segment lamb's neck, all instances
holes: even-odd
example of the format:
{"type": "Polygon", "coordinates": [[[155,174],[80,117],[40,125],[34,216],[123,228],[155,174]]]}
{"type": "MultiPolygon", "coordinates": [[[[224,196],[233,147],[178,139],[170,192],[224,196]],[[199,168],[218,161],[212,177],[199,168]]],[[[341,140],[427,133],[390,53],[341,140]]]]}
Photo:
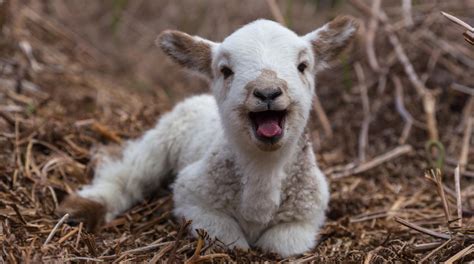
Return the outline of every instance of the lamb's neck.
{"type": "Polygon", "coordinates": [[[294,155],[297,150],[297,141],[291,145],[274,152],[248,153],[237,153],[237,164],[242,174],[242,181],[241,204],[240,208],[243,218],[248,221],[262,223],[268,223],[271,219],[273,215],[280,205],[281,187],[282,183],[286,176],[285,167],[294,155]]]}

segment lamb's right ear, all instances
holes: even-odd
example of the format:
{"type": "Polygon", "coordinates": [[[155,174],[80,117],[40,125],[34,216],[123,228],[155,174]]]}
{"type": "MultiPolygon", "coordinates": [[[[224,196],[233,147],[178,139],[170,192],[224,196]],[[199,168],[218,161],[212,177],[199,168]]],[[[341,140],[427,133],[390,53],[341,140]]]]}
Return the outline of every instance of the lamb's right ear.
{"type": "Polygon", "coordinates": [[[211,66],[212,62],[212,50],[217,44],[208,40],[203,39],[199,37],[191,36],[183,32],[172,30],[166,30],[159,35],[156,41],[157,45],[159,45],[165,53],[171,57],[174,61],[187,68],[200,73],[211,79],[212,77],[212,70],[211,66]]]}
{"type": "Polygon", "coordinates": [[[315,56],[317,68],[323,69],[327,62],[333,59],[346,47],[356,34],[359,24],[357,19],[349,16],[339,16],[334,19],[320,28],[305,35],[303,38],[309,41],[312,45],[315,56]]]}

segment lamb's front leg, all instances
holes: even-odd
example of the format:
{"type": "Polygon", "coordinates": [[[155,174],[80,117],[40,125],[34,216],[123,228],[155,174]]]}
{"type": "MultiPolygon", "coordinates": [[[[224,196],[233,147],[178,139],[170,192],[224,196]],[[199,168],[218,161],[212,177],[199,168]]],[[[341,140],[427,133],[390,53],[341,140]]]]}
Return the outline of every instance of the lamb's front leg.
{"type": "Polygon", "coordinates": [[[238,223],[230,216],[222,212],[212,209],[196,206],[180,206],[175,209],[175,215],[180,216],[192,221],[191,223],[192,235],[197,236],[196,229],[203,229],[208,233],[211,238],[216,238],[230,248],[237,248],[247,250],[249,247],[248,243],[238,223]]]}
{"type": "Polygon", "coordinates": [[[219,182],[219,179],[225,179],[225,166],[216,166],[216,170],[210,171],[208,166],[211,162],[205,160],[201,160],[188,166],[179,173],[176,181],[173,187],[175,209],[174,213],[177,218],[184,218],[192,221],[191,225],[192,233],[196,236],[195,229],[204,229],[212,238],[216,238],[231,248],[235,247],[246,250],[249,246],[245,236],[238,222],[230,215],[226,209],[226,196],[233,197],[232,191],[228,190],[228,186],[219,182]],[[221,176],[217,178],[212,178],[213,174],[221,176]]]}
{"type": "Polygon", "coordinates": [[[259,247],[265,251],[279,253],[282,257],[286,257],[303,253],[311,249],[315,246],[318,226],[313,223],[304,221],[300,221],[296,222],[290,222],[278,224],[265,231],[255,245],[259,247]]]}

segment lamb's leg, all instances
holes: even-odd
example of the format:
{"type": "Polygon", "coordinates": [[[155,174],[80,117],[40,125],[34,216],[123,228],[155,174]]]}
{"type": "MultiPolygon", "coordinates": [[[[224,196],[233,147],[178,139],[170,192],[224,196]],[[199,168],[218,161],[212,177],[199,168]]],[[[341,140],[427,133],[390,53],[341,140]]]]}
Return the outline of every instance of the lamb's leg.
{"type": "Polygon", "coordinates": [[[213,184],[211,179],[205,176],[209,175],[208,166],[211,162],[207,160],[200,160],[184,168],[178,175],[173,187],[173,196],[175,208],[174,213],[177,218],[184,218],[192,221],[191,225],[192,233],[196,236],[195,229],[203,229],[213,238],[217,238],[225,244],[232,248],[248,249],[249,247],[244,234],[238,222],[233,218],[220,209],[223,206],[218,206],[221,202],[222,197],[210,195],[215,192],[217,187],[213,184]]]}
{"type": "Polygon", "coordinates": [[[193,236],[197,236],[196,229],[203,229],[208,233],[211,238],[216,238],[231,248],[237,248],[247,250],[249,247],[248,243],[238,223],[230,216],[214,209],[208,209],[197,206],[180,206],[175,209],[175,215],[183,217],[188,220],[192,220],[191,227],[193,236]]]}
{"type": "Polygon", "coordinates": [[[94,180],[91,184],[85,187],[75,195],[68,197],[59,208],[59,213],[69,213],[72,220],[80,221],[84,222],[93,230],[104,221],[110,221],[117,215],[130,207],[160,185],[169,171],[166,135],[166,127],[159,123],[156,128],[149,131],[141,138],[137,140],[128,142],[123,151],[121,158],[117,159],[106,157],[96,169],[94,180]]]}
{"type": "Polygon", "coordinates": [[[283,257],[287,257],[293,255],[303,253],[311,249],[315,246],[318,226],[310,222],[290,222],[288,223],[283,223],[275,225],[266,231],[259,239],[256,244],[257,246],[266,251],[278,253],[283,257]]]}

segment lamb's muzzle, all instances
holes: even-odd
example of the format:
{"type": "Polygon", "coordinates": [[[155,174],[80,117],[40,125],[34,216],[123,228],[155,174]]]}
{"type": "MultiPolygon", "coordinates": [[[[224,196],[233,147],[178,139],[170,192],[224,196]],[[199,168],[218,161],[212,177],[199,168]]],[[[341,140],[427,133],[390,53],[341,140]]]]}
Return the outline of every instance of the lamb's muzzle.
{"type": "Polygon", "coordinates": [[[304,133],[310,114],[316,74],[347,45],[357,29],[355,20],[349,17],[338,17],[333,21],[302,37],[272,21],[258,20],[241,28],[229,36],[221,44],[176,31],[164,31],[157,41],[162,50],[179,64],[200,74],[211,82],[212,95],[194,96],[180,103],[170,112],[162,116],[156,126],[139,139],[127,143],[120,158],[107,157],[97,166],[93,183],[67,199],[59,209],[84,222],[92,230],[104,221],[109,221],[157,189],[171,172],[177,173],[173,186],[174,212],[175,216],[192,220],[191,232],[197,229],[205,229],[211,237],[216,237],[227,245],[244,249],[254,246],[266,251],[276,252],[285,257],[302,253],[314,247],[317,233],[324,221],[329,195],[326,179],[317,165],[309,137],[304,133]]]}

